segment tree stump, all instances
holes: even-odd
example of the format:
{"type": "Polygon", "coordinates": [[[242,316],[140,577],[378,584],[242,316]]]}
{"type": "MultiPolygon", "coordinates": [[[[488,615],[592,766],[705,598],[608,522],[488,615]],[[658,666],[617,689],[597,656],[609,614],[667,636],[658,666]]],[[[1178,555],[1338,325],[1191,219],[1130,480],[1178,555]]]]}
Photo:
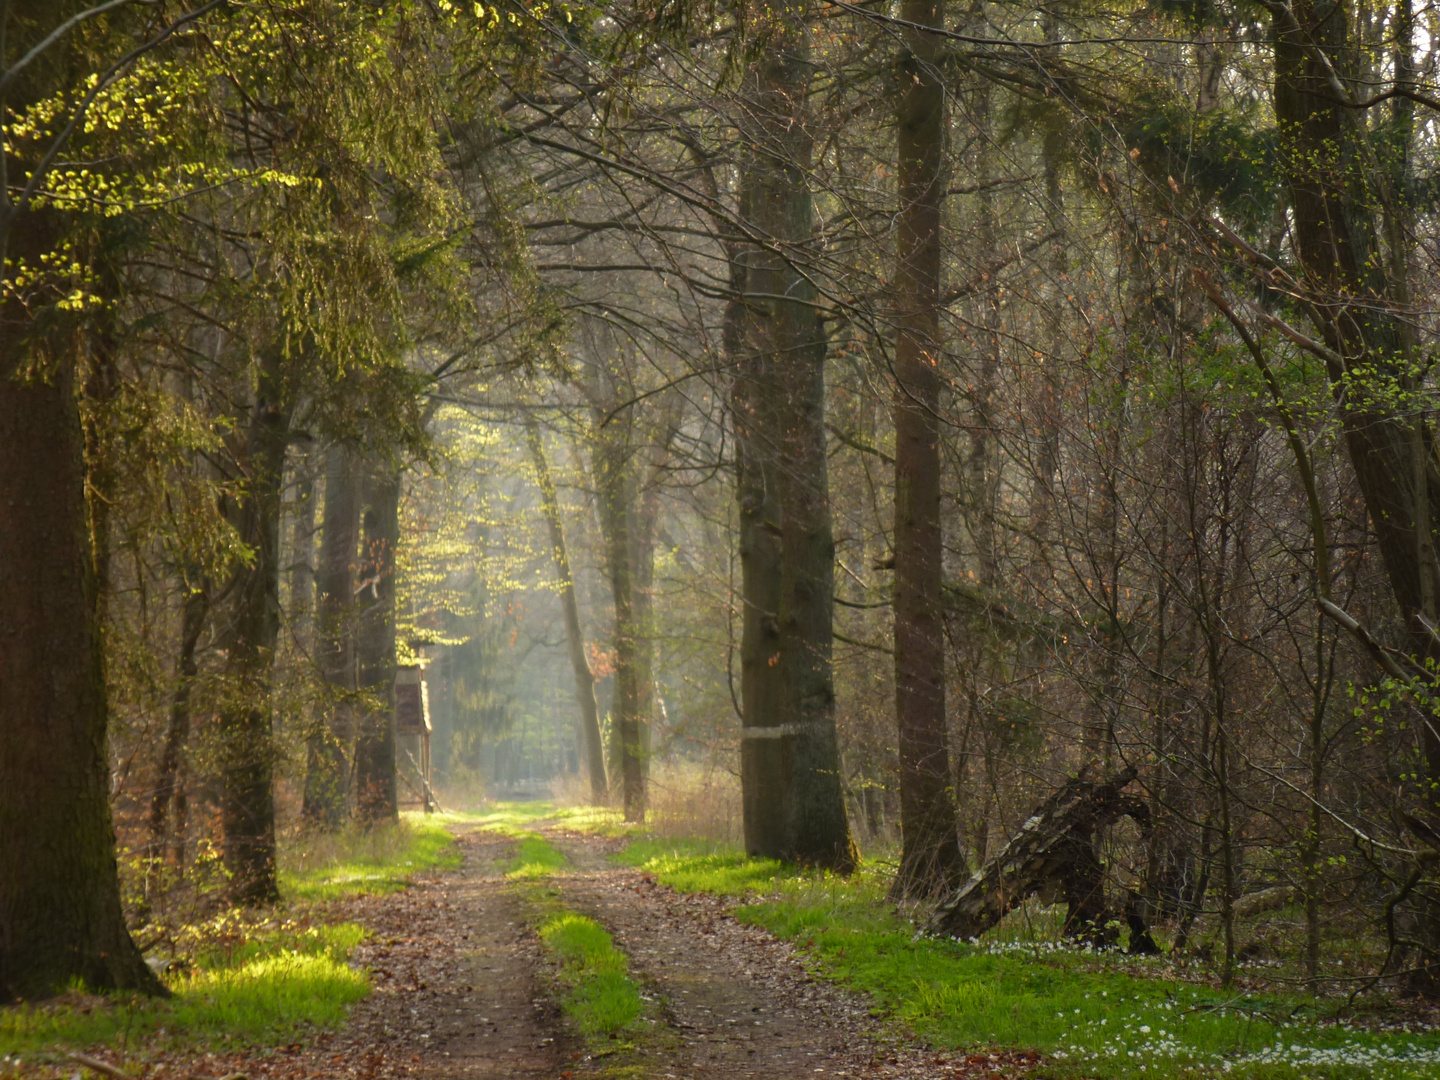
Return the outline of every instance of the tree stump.
{"type": "Polygon", "coordinates": [[[1141,800],[1123,793],[1137,775],[1133,767],[1100,781],[1090,780],[1083,771],[1040,805],[996,856],[979,868],[956,893],[941,903],[925,927],[927,932],[967,940],[979,937],[1029,896],[1047,891],[1064,896],[1068,909],[1064,934],[1099,945],[1114,945],[1103,889],[1103,867],[1095,850],[1095,830],[1128,815],[1145,828],[1149,827],[1149,810],[1141,800]]]}

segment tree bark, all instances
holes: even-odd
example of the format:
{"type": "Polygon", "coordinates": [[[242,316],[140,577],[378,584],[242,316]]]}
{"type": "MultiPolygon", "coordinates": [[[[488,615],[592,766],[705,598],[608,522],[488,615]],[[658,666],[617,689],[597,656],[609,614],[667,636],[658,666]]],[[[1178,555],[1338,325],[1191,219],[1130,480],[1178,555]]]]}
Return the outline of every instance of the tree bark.
{"type": "Polygon", "coordinates": [[[398,803],[394,717],[394,684],[396,665],[395,610],[395,558],[399,537],[398,515],[401,484],[401,471],[391,466],[381,466],[367,479],[366,506],[362,519],[364,556],[358,588],[356,651],[359,687],[375,700],[360,710],[355,755],[357,816],[366,826],[398,821],[398,803]]]}
{"type": "Polygon", "coordinates": [[[664,719],[665,707],[660,695],[654,671],[656,636],[654,618],[654,576],[656,540],[661,508],[660,493],[665,472],[670,460],[673,436],[679,422],[682,398],[670,393],[656,411],[648,447],[647,460],[634,503],[632,546],[634,565],[634,607],[637,632],[636,654],[642,760],[645,781],[648,785],[658,719],[664,719]]]}
{"type": "MultiPolygon", "coordinates": [[[[1064,317],[1069,267],[1068,244],[1061,170],[1064,136],[1055,121],[1042,136],[1041,153],[1047,224],[1053,236],[1049,260],[1050,281],[1044,295],[1043,321],[1046,355],[1041,358],[1040,389],[1035,406],[1039,429],[1039,448],[1030,500],[1031,557],[1025,575],[1033,589],[1045,589],[1051,518],[1055,509],[1055,484],[1059,469],[1063,411],[1062,358],[1066,351],[1067,328],[1064,317]]],[[[1042,27],[1046,41],[1056,41],[1059,37],[1053,11],[1042,15],[1042,27]]]]}
{"type": "Polygon", "coordinates": [[[295,470],[295,503],[291,532],[289,576],[289,613],[290,632],[302,652],[308,652],[312,642],[314,625],[315,583],[314,549],[316,512],[316,478],[315,455],[309,449],[298,459],[295,470]]]}
{"type": "Polygon", "coordinates": [[[322,523],[321,552],[317,574],[316,661],[328,689],[325,703],[319,708],[307,746],[307,769],[301,819],[310,827],[332,830],[342,828],[348,813],[349,757],[354,741],[353,695],[356,689],[353,606],[355,563],[358,549],[360,508],[359,474],[350,449],[337,443],[328,450],[322,523]]]}
{"type": "Polygon", "coordinates": [[[167,841],[171,841],[171,856],[176,866],[183,866],[187,803],[180,782],[191,725],[191,695],[198,671],[196,652],[210,611],[210,594],[205,584],[187,584],[182,609],[181,635],[175,670],[175,685],[172,692],[166,736],[161,756],[159,775],[152,797],[149,820],[153,857],[162,858],[167,841]]]}
{"type": "MultiPolygon", "coordinates": [[[[1407,367],[1415,358],[1404,260],[1382,258],[1375,198],[1390,179],[1366,171],[1370,159],[1361,111],[1346,107],[1332,82],[1347,79],[1356,67],[1356,47],[1350,40],[1349,10],[1343,5],[1304,0],[1290,3],[1268,2],[1274,25],[1274,112],[1281,137],[1280,160],[1290,194],[1296,255],[1312,321],[1328,350],[1327,371],[1349,454],[1390,584],[1420,663],[1440,662],[1440,644],[1425,624],[1427,593],[1434,590],[1434,517],[1418,518],[1418,507],[1440,508],[1440,485],[1432,468],[1417,485],[1412,454],[1417,422],[1423,443],[1434,445],[1422,415],[1417,421],[1385,406],[1390,386],[1406,386],[1407,367]],[[1377,380],[1379,394],[1366,393],[1365,381],[1377,380]],[[1361,386],[1351,386],[1351,373],[1360,375],[1361,386]]],[[[1417,724],[1425,775],[1416,790],[1433,827],[1440,819],[1440,724],[1424,715],[1417,724]]],[[[1440,911],[1432,903],[1419,913],[1425,951],[1410,982],[1431,994],[1440,986],[1440,911]]],[[[1397,80],[1403,82],[1414,73],[1401,69],[1397,80]]]]}
{"type": "Polygon", "coordinates": [[[622,801],[625,821],[643,821],[645,810],[645,781],[643,760],[640,671],[638,662],[639,630],[636,618],[634,548],[632,541],[635,496],[628,422],[599,433],[595,453],[595,469],[601,520],[605,537],[606,565],[610,579],[614,609],[613,647],[615,651],[613,720],[619,739],[622,801]]]}
{"type": "MultiPolygon", "coordinates": [[[[940,337],[939,306],[945,105],[936,38],[913,27],[904,31],[906,49],[898,66],[899,89],[896,114],[900,208],[897,220],[894,559],[894,665],[900,775],[902,861],[889,893],[893,899],[932,898],[955,888],[967,873],[959,847],[946,724],[944,636],[941,605],[943,548],[940,511],[939,380],[940,337]]],[[[943,4],[935,0],[904,0],[900,17],[915,26],[943,27],[943,4]]]]}
{"type": "Polygon", "coordinates": [[[768,12],[758,56],[744,75],[740,128],[747,151],[740,173],[740,216],[747,226],[730,268],[739,295],[727,316],[726,340],[738,347],[732,405],[737,441],[737,472],[743,600],[741,769],[746,845],[750,853],[850,871],[858,860],[845,813],[835,721],[831,657],[834,548],[831,530],[824,422],[824,365],[826,346],[815,285],[799,268],[812,248],[813,207],[807,185],[813,149],[808,102],[810,59],[805,12],[798,5],[768,12]]]}
{"type": "Polygon", "coordinates": [[[545,454],[538,425],[531,419],[526,419],[527,438],[532,459],[535,465],[542,503],[551,541],[552,555],[560,588],[560,598],[566,629],[569,655],[576,686],[576,697],[580,712],[580,727],[593,804],[602,805],[608,800],[608,781],[592,672],[586,656],[577,602],[555,487],[545,454]]]}
{"type": "Polygon", "coordinates": [[[261,356],[259,386],[237,458],[241,469],[240,493],[229,509],[233,527],[253,554],[249,563],[239,567],[235,590],[235,606],[226,639],[230,696],[220,712],[223,851],[233,902],[244,905],[269,904],[279,899],[275,862],[274,759],[271,694],[275,652],[279,631],[280,518],[291,407],[282,401],[281,357],[276,348],[261,356]]]}
{"type": "MultiPolygon", "coordinates": [[[[57,330],[45,341],[36,333],[33,311],[9,292],[0,307],[0,611],[0,999],[41,997],[62,991],[77,978],[93,990],[132,989],[164,993],[128,934],[121,907],[111,810],[106,736],[108,717],[103,656],[96,616],[96,583],[87,528],[84,440],[75,391],[75,356],[57,330]]],[[[9,257],[34,267],[62,241],[59,220],[49,211],[29,211],[6,223],[9,257]]],[[[20,106],[19,87],[8,104],[20,106]]]]}
{"type": "Polygon", "coordinates": [[[1109,918],[1103,895],[1103,867],[1095,851],[1096,831],[1128,814],[1145,829],[1149,823],[1148,809],[1142,800],[1123,793],[1137,773],[1129,768],[1114,776],[1096,782],[1083,775],[1071,780],[1031,812],[1021,829],[955,893],[939,905],[926,926],[927,932],[968,940],[976,938],[999,923],[1010,910],[1037,892],[1054,892],[1064,897],[1068,910],[1063,933],[1099,944],[1113,944],[1106,926],[1109,918]]]}

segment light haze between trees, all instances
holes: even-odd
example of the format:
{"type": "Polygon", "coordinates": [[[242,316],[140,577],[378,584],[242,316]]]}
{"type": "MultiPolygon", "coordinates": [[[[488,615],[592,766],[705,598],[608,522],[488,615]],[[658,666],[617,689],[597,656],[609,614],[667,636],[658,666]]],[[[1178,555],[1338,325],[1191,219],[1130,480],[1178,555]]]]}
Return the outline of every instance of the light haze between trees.
{"type": "MultiPolygon", "coordinates": [[[[1320,1023],[1423,1027],[1440,997],[1440,375],[1436,371],[1440,267],[1440,15],[1416,4],[809,2],[750,4],[276,0],[18,0],[0,7],[0,256],[0,999],[14,1012],[67,993],[184,995],[177,943],[312,904],[327,944],[268,944],[343,965],[365,934],[303,889],[309,857],[359,843],[384,867],[402,814],[539,799],[612,808],[575,830],[683,848],[684,871],[647,847],[625,856],[668,889],[752,897],[749,921],[814,953],[823,970],[932,1038],[1005,1047],[1010,1067],[1066,1069],[1063,1037],[925,1026],[939,1005],[896,959],[917,930],[947,957],[1005,956],[1020,924],[1096,977],[1150,971],[1228,994],[1270,993],[1320,1023]],[[875,965],[843,961],[794,890],[802,880],[884,909],[875,965]]],[[[511,882],[532,944],[570,1000],[598,990],[574,1038],[611,1038],[599,1015],[647,1018],[643,962],[624,953],[634,914],[552,908],[511,882]]],[[[561,838],[490,820],[520,851],[561,838]]],[[[363,979],[317,1025],[341,1026],[363,979]]],[[[1339,1070],[1366,1065],[1342,1056],[1285,1064],[1339,1070]]]]}

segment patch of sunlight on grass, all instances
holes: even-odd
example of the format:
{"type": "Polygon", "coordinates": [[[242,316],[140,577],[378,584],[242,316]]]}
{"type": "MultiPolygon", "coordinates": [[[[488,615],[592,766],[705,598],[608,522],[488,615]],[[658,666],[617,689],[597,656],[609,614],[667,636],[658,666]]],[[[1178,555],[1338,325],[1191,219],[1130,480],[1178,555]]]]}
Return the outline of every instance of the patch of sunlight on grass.
{"type": "Polygon", "coordinates": [[[439,815],[406,815],[398,825],[365,829],[355,826],[336,833],[308,833],[283,846],[280,853],[280,886],[286,898],[324,901],[352,895],[386,893],[405,887],[406,878],[418,871],[436,868],[454,868],[460,864],[460,855],[453,847],[455,838],[439,815]]]}
{"type": "Polygon", "coordinates": [[[626,822],[620,808],[599,806],[573,806],[558,808],[553,815],[556,823],[577,832],[613,837],[636,836],[642,835],[647,827],[642,822],[626,822]]]}
{"type": "Polygon", "coordinates": [[[627,958],[614,946],[612,937],[598,924],[587,917],[570,912],[563,912],[552,916],[541,925],[539,932],[541,940],[560,966],[560,979],[567,988],[561,1006],[587,1036],[608,1036],[632,1026],[643,1014],[643,1004],[637,984],[629,977],[627,958]]]}
{"type": "Polygon", "coordinates": [[[434,822],[444,825],[460,825],[477,823],[484,814],[478,812],[453,810],[447,811],[437,811],[428,814],[420,810],[405,810],[400,813],[401,820],[407,822],[434,822]]]}
{"type": "Polygon", "coordinates": [[[1313,999],[1276,994],[1242,995],[1168,977],[1164,959],[1142,960],[1070,947],[1056,940],[1020,940],[1013,925],[974,944],[916,936],[914,925],[886,900],[890,870],[870,865],[848,879],[747,858],[735,848],[705,842],[647,840],[633,842],[615,861],[642,868],[672,888],[751,898],[736,909],[736,917],[800,945],[825,975],[863,993],[930,1042],[951,1047],[998,1046],[1041,1050],[1049,1059],[1036,1076],[1137,1080],[1431,1080],[1440,1075],[1440,1032],[1376,1032],[1332,1022],[1313,999]]]}
{"type": "Polygon", "coordinates": [[[472,815],[467,819],[467,824],[475,824],[487,831],[517,838],[529,834],[536,823],[555,817],[556,809],[553,802],[540,800],[517,802],[497,802],[492,810],[472,815]]]}
{"type": "Polygon", "coordinates": [[[703,840],[645,838],[635,841],[610,858],[619,864],[636,867],[654,875],[660,883],[684,892],[707,892],[719,895],[739,896],[773,887],[776,881],[794,873],[773,860],[750,859],[735,845],[703,840]]]}
{"type": "Polygon", "coordinates": [[[226,953],[206,956],[194,970],[169,980],[174,997],[161,1001],[128,994],[89,995],[74,991],[53,1001],[0,1008],[0,1054],[26,1055],[70,1051],[122,1043],[127,1046],[208,1045],[242,1046],[270,1044],[341,1026],[349,1006],[370,993],[367,975],[346,965],[347,956],[366,933],[354,923],[299,929],[285,927],[226,953]]]}
{"type": "Polygon", "coordinates": [[[521,834],[517,851],[506,870],[506,877],[512,881],[525,880],[542,880],[566,864],[565,855],[536,833],[521,834]]]}

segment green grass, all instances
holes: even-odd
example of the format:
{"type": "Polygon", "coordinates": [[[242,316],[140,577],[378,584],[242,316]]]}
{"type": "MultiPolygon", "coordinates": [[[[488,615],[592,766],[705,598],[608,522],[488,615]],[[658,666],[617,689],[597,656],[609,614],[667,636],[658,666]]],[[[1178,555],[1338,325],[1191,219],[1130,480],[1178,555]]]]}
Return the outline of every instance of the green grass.
{"type": "Polygon", "coordinates": [[[512,881],[525,880],[542,880],[565,865],[565,855],[536,833],[526,833],[521,835],[516,853],[507,868],[506,877],[512,881]]]}
{"type": "Polygon", "coordinates": [[[304,927],[288,924],[264,928],[201,953],[196,968],[169,981],[175,996],[167,1001],[128,995],[66,995],[53,1002],[0,1009],[0,1054],[55,1054],[95,1047],[162,1047],[181,1044],[244,1046],[284,1042],[317,1029],[335,1028],[343,1022],[349,1006],[370,993],[366,975],[347,966],[346,958],[365,933],[357,924],[343,923],[304,927]]]}
{"type": "Polygon", "coordinates": [[[282,894],[288,899],[325,901],[353,895],[390,893],[403,888],[408,877],[417,871],[435,868],[455,868],[461,860],[454,848],[454,836],[445,825],[461,820],[452,815],[405,814],[398,825],[367,830],[353,827],[336,834],[319,834],[301,838],[282,851],[279,876],[282,894]]]}
{"type": "MultiPolygon", "coordinates": [[[[1238,995],[1166,976],[1166,961],[1098,955],[1024,932],[1018,917],[979,945],[916,937],[913,926],[886,901],[887,874],[868,867],[848,880],[783,867],[710,844],[639,841],[616,858],[654,874],[659,882],[681,890],[754,897],[736,910],[737,917],[801,945],[825,975],[870,995],[878,1007],[906,1022],[919,1036],[948,1047],[997,1046],[1040,1050],[1050,1058],[1040,1074],[1059,1077],[1284,1080],[1429,1080],[1440,1075],[1440,1033],[1378,1033],[1329,1022],[1311,999],[1277,995],[1238,995]]],[[[1053,929],[1056,921],[1043,912],[1037,926],[1053,929]]]]}
{"type": "Polygon", "coordinates": [[[615,807],[593,806],[576,806],[555,809],[553,816],[555,823],[576,832],[613,837],[632,837],[642,835],[645,829],[644,823],[624,821],[622,810],[615,807]]]}
{"type": "Polygon", "coordinates": [[[479,825],[484,830],[507,836],[517,837],[529,834],[535,825],[554,817],[557,810],[552,802],[535,800],[522,802],[500,802],[495,804],[493,809],[467,817],[467,823],[479,825]]]}
{"type": "Polygon", "coordinates": [[[587,917],[570,912],[558,912],[545,921],[539,929],[540,938],[560,967],[560,980],[567,989],[560,1004],[583,1034],[593,1037],[617,1034],[633,1026],[643,1014],[643,1003],[637,984],[629,977],[627,958],[614,945],[611,936],[598,924],[587,917]]]}
{"type": "Polygon", "coordinates": [[[469,819],[461,815],[405,815],[398,826],[305,837],[281,851],[280,888],[296,917],[255,919],[237,911],[226,912],[207,923],[183,927],[174,935],[177,950],[192,966],[167,980],[175,996],[162,1002],[126,994],[90,995],[76,992],[46,1003],[0,1009],[0,1055],[53,1054],[106,1046],[131,1052],[180,1046],[262,1046],[295,1040],[315,1031],[343,1025],[349,1006],[369,993],[368,977],[347,965],[348,956],[365,935],[357,924],[315,922],[305,905],[360,894],[388,893],[403,888],[409,876],[419,870],[458,866],[459,856],[447,826],[469,819]]]}
{"type": "Polygon", "coordinates": [[[778,861],[750,858],[732,846],[701,840],[676,840],[642,839],[633,842],[611,858],[622,865],[637,867],[655,875],[660,882],[682,892],[706,892],[727,896],[739,896],[770,889],[777,881],[790,876],[778,861]]]}
{"type": "MultiPolygon", "coordinates": [[[[566,865],[565,855],[540,835],[522,827],[552,815],[532,813],[519,819],[503,809],[484,826],[514,837],[519,842],[505,873],[528,907],[542,943],[557,966],[561,1008],[583,1035],[593,1038],[612,1038],[634,1027],[643,1015],[644,1006],[637,984],[629,977],[627,957],[615,946],[610,934],[594,920],[563,908],[554,889],[546,886],[547,879],[566,865]]],[[[519,804],[528,811],[535,804],[519,804]]]]}

